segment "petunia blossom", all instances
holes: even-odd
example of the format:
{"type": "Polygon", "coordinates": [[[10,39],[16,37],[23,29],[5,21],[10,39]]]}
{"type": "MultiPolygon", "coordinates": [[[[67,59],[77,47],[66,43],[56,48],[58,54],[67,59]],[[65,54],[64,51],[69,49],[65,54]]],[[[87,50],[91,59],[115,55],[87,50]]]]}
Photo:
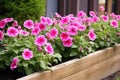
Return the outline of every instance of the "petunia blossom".
{"type": "Polygon", "coordinates": [[[47,22],[47,18],[43,16],[41,16],[40,19],[41,22],[46,23],[47,22]]]}
{"type": "Polygon", "coordinates": [[[78,18],[81,18],[86,16],[86,13],[82,11],[79,11],[77,15],[78,18]]]}
{"type": "Polygon", "coordinates": [[[17,68],[18,62],[19,62],[18,58],[13,58],[10,68],[11,70],[15,70],[13,69],[17,68]]]}
{"type": "Polygon", "coordinates": [[[47,43],[45,47],[45,51],[50,54],[53,55],[54,51],[54,50],[51,44],[49,43],[47,43]]]}
{"type": "Polygon", "coordinates": [[[75,26],[69,26],[68,29],[69,34],[72,35],[77,35],[78,31],[77,32],[77,27],[75,26]]]}
{"type": "Polygon", "coordinates": [[[0,23],[0,28],[4,28],[6,24],[5,20],[1,20],[0,23]]]}
{"type": "Polygon", "coordinates": [[[58,30],[55,28],[54,28],[50,30],[49,35],[50,33],[51,38],[53,38],[53,39],[57,37],[58,33],[58,30]]]}
{"type": "Polygon", "coordinates": [[[4,20],[6,23],[11,22],[15,19],[11,18],[5,18],[4,20]]]}
{"type": "Polygon", "coordinates": [[[33,52],[32,51],[28,49],[24,49],[22,53],[22,56],[24,60],[31,60],[29,59],[33,58],[33,52]]]}
{"type": "Polygon", "coordinates": [[[17,29],[13,27],[9,27],[7,30],[7,35],[11,37],[16,37],[19,33],[18,29],[17,29]]]}
{"type": "Polygon", "coordinates": [[[66,41],[62,41],[65,48],[66,47],[71,47],[73,45],[73,41],[71,40],[73,40],[70,36],[66,41]]]}
{"type": "Polygon", "coordinates": [[[109,22],[109,17],[104,15],[101,16],[101,17],[103,21],[107,22],[108,20],[109,22]]]}
{"type": "Polygon", "coordinates": [[[26,20],[23,25],[24,25],[24,27],[28,29],[32,29],[34,26],[34,22],[31,20],[26,20]]]}
{"type": "Polygon", "coordinates": [[[35,40],[35,44],[38,46],[42,46],[46,44],[47,42],[47,40],[44,35],[41,35],[37,36],[35,40]]]}
{"type": "Polygon", "coordinates": [[[0,29],[0,41],[3,40],[4,36],[4,34],[0,29]]]}
{"type": "Polygon", "coordinates": [[[78,30],[81,31],[85,31],[86,30],[86,26],[81,24],[78,26],[78,30]]]}
{"type": "Polygon", "coordinates": [[[89,39],[93,41],[96,39],[96,33],[95,35],[94,30],[90,30],[88,34],[89,39]]]}
{"type": "Polygon", "coordinates": [[[38,35],[40,31],[39,27],[35,27],[31,30],[31,34],[34,35],[38,35]]]}
{"type": "Polygon", "coordinates": [[[17,27],[18,25],[18,23],[15,19],[13,23],[12,22],[12,27],[17,27]]]}
{"type": "Polygon", "coordinates": [[[99,8],[100,11],[105,11],[105,8],[102,4],[99,8]]]}
{"type": "Polygon", "coordinates": [[[65,16],[67,17],[62,17],[60,21],[60,24],[67,24],[69,21],[70,20],[69,17],[65,16]]]}
{"type": "Polygon", "coordinates": [[[111,20],[110,23],[110,25],[114,27],[115,28],[119,27],[118,26],[118,21],[116,20],[111,20]]]}
{"type": "Polygon", "coordinates": [[[20,30],[19,33],[20,34],[24,36],[28,36],[29,34],[30,33],[24,30],[20,30]]]}
{"type": "Polygon", "coordinates": [[[47,29],[46,28],[46,27],[45,23],[41,22],[39,23],[38,23],[37,27],[39,27],[40,31],[47,29]]]}
{"type": "Polygon", "coordinates": [[[49,26],[53,25],[53,23],[52,18],[51,20],[48,16],[47,18],[47,25],[49,26]]]}
{"type": "Polygon", "coordinates": [[[96,15],[94,11],[90,11],[89,14],[90,16],[95,17],[96,17],[96,15]]]}
{"type": "Polygon", "coordinates": [[[68,39],[70,36],[68,32],[62,32],[60,35],[60,39],[63,41],[69,40],[68,39]]]}

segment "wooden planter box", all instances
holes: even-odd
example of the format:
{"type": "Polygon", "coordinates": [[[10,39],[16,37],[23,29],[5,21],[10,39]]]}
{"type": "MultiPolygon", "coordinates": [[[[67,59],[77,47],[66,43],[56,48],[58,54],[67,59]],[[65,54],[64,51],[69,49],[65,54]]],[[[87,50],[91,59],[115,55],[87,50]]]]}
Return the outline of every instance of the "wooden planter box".
{"type": "Polygon", "coordinates": [[[100,80],[113,73],[119,70],[120,70],[120,44],[118,45],[117,45],[113,47],[97,51],[94,53],[89,54],[89,55],[84,57],[80,59],[76,59],[60,64],[55,66],[51,68],[51,71],[49,71],[37,72],[27,76],[17,79],[18,80],[100,80]]]}

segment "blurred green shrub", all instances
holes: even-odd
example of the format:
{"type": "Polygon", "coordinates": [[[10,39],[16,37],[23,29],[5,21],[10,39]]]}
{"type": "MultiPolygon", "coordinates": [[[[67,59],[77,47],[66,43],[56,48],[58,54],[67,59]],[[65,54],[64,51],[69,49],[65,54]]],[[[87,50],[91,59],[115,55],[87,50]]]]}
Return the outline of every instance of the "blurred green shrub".
{"type": "Polygon", "coordinates": [[[25,21],[27,19],[38,20],[40,16],[45,15],[46,5],[46,0],[0,0],[0,19],[8,17],[12,17],[18,21],[20,25],[21,24],[24,22],[22,21],[25,21]]]}

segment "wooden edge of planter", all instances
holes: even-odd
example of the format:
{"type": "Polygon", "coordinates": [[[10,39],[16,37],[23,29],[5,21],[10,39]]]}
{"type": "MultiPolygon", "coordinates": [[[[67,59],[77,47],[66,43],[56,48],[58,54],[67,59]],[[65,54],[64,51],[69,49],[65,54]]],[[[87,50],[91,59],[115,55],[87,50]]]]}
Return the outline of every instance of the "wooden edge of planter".
{"type": "MultiPolygon", "coordinates": [[[[120,44],[119,44],[117,45],[116,45],[113,47],[108,48],[101,50],[95,52],[90,54],[89,55],[84,57],[80,59],[76,59],[60,64],[55,66],[51,68],[51,71],[49,71],[37,72],[29,75],[22,78],[16,79],[19,80],[80,80],[79,78],[77,79],[71,79],[71,77],[69,76],[75,77],[75,76],[79,77],[79,74],[83,75],[87,74],[87,75],[89,74],[89,77],[91,79],[83,79],[86,77],[84,76],[85,77],[81,79],[86,80],[92,80],[91,77],[92,76],[94,76],[92,75],[90,77],[90,74],[92,74],[94,73],[89,73],[89,70],[90,69],[94,70],[92,71],[95,72],[94,69],[95,67],[95,69],[98,73],[97,72],[97,76],[101,74],[102,73],[106,73],[105,75],[109,74],[107,73],[109,72],[105,72],[107,68],[107,71],[111,71],[110,74],[119,69],[120,69],[120,64],[118,65],[119,67],[117,67],[114,71],[114,66],[113,67],[113,71],[109,70],[110,69],[112,68],[103,67],[102,66],[104,64],[109,67],[110,65],[110,64],[106,64],[110,62],[109,61],[109,60],[113,63],[111,63],[111,65],[115,63],[114,62],[114,61],[112,62],[112,60],[117,58],[116,57],[116,56],[120,56],[120,44]],[[98,72],[102,70],[104,72],[98,72]],[[97,68],[98,66],[98,70],[96,70],[97,68]],[[79,72],[83,72],[83,74],[81,73],[79,72]]],[[[119,59],[118,57],[117,59],[116,61],[117,61],[116,64],[117,65],[119,59]]],[[[104,77],[106,76],[102,75],[100,76],[104,77]]],[[[92,79],[95,80],[100,80],[98,79],[92,79]]]]}

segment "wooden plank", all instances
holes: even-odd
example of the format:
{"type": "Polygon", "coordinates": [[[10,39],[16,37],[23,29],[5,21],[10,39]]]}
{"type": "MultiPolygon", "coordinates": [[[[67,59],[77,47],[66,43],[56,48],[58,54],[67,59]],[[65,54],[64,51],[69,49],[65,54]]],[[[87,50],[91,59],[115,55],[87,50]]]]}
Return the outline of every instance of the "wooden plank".
{"type": "Polygon", "coordinates": [[[89,70],[89,66],[90,67],[105,60],[117,55],[120,55],[120,45],[117,45],[117,46],[113,48],[109,48],[95,52],[96,53],[92,53],[87,56],[82,58],[83,59],[77,59],[70,61],[66,62],[51,68],[52,71],[46,71],[42,73],[40,73],[38,72],[27,76],[19,79],[17,80],[60,80],[65,78],[66,77],[77,73],[88,68],[89,70]]]}
{"type": "Polygon", "coordinates": [[[115,12],[116,14],[120,14],[120,0],[115,0],[115,12]]]}
{"type": "Polygon", "coordinates": [[[112,4],[113,0],[106,0],[106,11],[108,14],[112,13],[112,4]]]}
{"type": "Polygon", "coordinates": [[[67,9],[68,13],[66,14],[72,14],[76,15],[77,13],[77,6],[78,0],[69,0],[67,1],[68,3],[68,9],[67,7],[68,11],[67,9]]]}
{"type": "Polygon", "coordinates": [[[67,15],[66,14],[66,0],[58,0],[58,13],[63,16],[67,15]]]}
{"type": "Polygon", "coordinates": [[[91,11],[97,12],[95,13],[98,14],[99,2],[99,0],[88,0],[88,12],[91,11]]]}
{"type": "Polygon", "coordinates": [[[78,0],[78,4],[77,2],[78,6],[78,10],[76,11],[84,11],[87,15],[88,11],[88,0],[78,0]]]}
{"type": "Polygon", "coordinates": [[[117,71],[120,70],[120,54],[119,54],[115,56],[106,60],[104,60],[104,61],[97,64],[86,69],[75,74],[70,76],[63,79],[61,80],[82,80],[80,79],[85,80],[100,80],[117,71]]]}

